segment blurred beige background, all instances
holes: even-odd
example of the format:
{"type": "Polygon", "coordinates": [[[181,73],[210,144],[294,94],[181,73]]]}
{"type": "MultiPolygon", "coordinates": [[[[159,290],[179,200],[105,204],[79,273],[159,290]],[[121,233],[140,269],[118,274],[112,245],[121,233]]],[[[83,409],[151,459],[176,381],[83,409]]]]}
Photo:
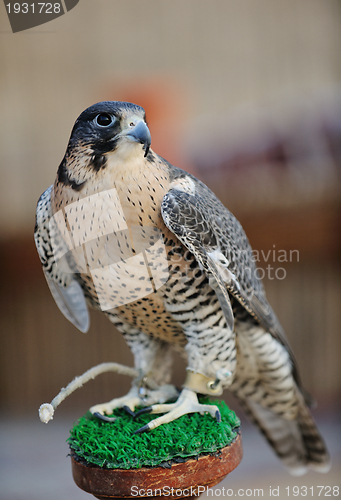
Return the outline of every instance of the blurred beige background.
{"type": "MultiPolygon", "coordinates": [[[[66,436],[71,423],[91,405],[126,392],[131,381],[108,373],[75,393],[57,411],[55,419],[67,422],[58,435],[55,420],[45,428],[28,425],[42,402],[49,401],[74,377],[97,363],[109,360],[132,364],[132,356],[120,335],[101,314],[91,314],[92,327],[84,336],[63,318],[48,291],[33,241],[35,206],[40,195],[53,181],[76,117],[88,106],[100,100],[129,100],[145,107],[152,134],[152,148],[176,165],[189,170],[209,185],[243,224],[263,271],[267,294],[288,335],[301,369],[304,384],[319,402],[316,418],[329,429],[336,455],[339,451],[341,378],[340,359],[341,346],[340,191],[341,138],[341,3],[337,0],[100,0],[81,0],[73,10],[58,19],[28,31],[12,34],[3,4],[0,8],[0,99],[1,121],[0,150],[0,250],[1,280],[0,393],[4,432],[20,429],[23,437],[32,432],[36,439],[66,436]]],[[[39,480],[35,489],[8,486],[6,500],[40,498],[39,480]]],[[[20,442],[10,441],[4,465],[20,463],[20,442]]],[[[267,456],[266,445],[260,440],[247,456],[267,456]]],[[[185,367],[177,359],[174,382],[181,385],[185,367]]],[[[286,473],[276,461],[276,473],[287,482],[286,473]]],[[[86,498],[70,484],[71,498],[86,498]]],[[[65,498],[70,490],[58,492],[48,498],[65,498]]],[[[328,476],[318,477],[320,484],[329,484],[328,476]]],[[[36,467],[44,471],[45,460],[36,467]]]]}

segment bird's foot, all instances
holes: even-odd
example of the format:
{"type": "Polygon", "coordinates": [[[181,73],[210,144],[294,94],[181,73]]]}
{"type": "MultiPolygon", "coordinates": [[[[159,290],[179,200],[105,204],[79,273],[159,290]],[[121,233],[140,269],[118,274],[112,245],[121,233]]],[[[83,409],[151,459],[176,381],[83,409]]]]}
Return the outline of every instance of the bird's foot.
{"type": "Polygon", "coordinates": [[[134,433],[141,433],[155,428],[165,423],[168,423],[186,414],[198,412],[202,414],[208,413],[219,422],[221,421],[221,415],[218,406],[199,403],[196,392],[189,389],[183,389],[178,399],[175,403],[167,404],[155,404],[139,411],[136,415],[137,416],[144,413],[150,413],[154,414],[161,413],[165,413],[165,415],[155,419],[150,422],[136,431],[134,433]]]}
{"type": "Polygon", "coordinates": [[[129,411],[133,412],[136,406],[140,405],[141,401],[138,392],[138,388],[134,385],[130,390],[125,396],[117,398],[105,403],[95,405],[90,408],[90,412],[95,416],[105,421],[111,422],[115,421],[118,417],[109,417],[106,415],[111,415],[115,409],[120,408],[125,408],[129,411]]]}
{"type": "Polygon", "coordinates": [[[90,412],[95,416],[105,421],[111,422],[115,421],[118,417],[109,417],[106,415],[111,415],[115,409],[123,408],[134,417],[135,415],[134,411],[137,406],[153,405],[155,402],[162,403],[178,397],[178,390],[172,385],[164,385],[152,390],[134,385],[126,395],[122,397],[114,399],[106,403],[94,405],[90,408],[90,412]]]}

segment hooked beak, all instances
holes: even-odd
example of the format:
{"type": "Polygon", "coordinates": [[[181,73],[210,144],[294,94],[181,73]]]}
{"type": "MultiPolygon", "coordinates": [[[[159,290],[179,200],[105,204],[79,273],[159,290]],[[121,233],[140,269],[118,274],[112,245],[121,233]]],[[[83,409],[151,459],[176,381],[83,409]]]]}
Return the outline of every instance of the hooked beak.
{"type": "Polygon", "coordinates": [[[142,144],[143,144],[143,149],[145,152],[144,157],[146,157],[149,151],[149,150],[151,143],[151,135],[149,130],[145,122],[143,121],[139,121],[133,129],[129,130],[129,132],[125,135],[128,137],[132,138],[134,142],[138,142],[142,144]]]}

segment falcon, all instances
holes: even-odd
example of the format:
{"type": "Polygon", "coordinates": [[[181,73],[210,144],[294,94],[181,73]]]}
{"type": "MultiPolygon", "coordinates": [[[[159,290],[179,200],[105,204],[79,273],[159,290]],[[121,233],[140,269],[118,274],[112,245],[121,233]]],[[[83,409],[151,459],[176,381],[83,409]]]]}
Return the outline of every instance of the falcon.
{"type": "Polygon", "coordinates": [[[133,354],[137,375],[127,395],[93,406],[89,411],[107,421],[115,408],[124,407],[133,412],[137,406],[145,406],[142,410],[161,415],[137,432],[150,430],[192,412],[208,412],[220,422],[219,407],[199,403],[198,394],[218,396],[227,388],[233,393],[292,474],[302,474],[309,468],[322,472],[328,471],[330,466],[329,454],[312,417],[309,407],[309,398],[303,389],[294,357],[282,328],[268,302],[252,256],[252,251],[241,225],[207,186],[190,174],[172,165],[153,151],[144,109],[137,105],[125,102],[100,102],[86,109],[75,122],[67,148],[54,182],[39,198],[36,214],[35,242],[49,288],[61,312],[81,331],[86,332],[89,327],[88,306],[102,311],[123,335],[133,354]],[[180,352],[187,361],[187,373],[180,394],[170,382],[173,350],[180,352]]]}

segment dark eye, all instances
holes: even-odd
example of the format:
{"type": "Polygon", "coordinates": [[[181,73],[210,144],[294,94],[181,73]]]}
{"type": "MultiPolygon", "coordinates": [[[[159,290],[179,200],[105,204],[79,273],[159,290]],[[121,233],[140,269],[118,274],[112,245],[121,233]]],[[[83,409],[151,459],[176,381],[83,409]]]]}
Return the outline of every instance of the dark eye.
{"type": "Polygon", "coordinates": [[[97,115],[95,119],[95,121],[99,126],[103,127],[107,127],[113,123],[113,117],[110,115],[106,113],[102,113],[98,115],[97,115]]]}

